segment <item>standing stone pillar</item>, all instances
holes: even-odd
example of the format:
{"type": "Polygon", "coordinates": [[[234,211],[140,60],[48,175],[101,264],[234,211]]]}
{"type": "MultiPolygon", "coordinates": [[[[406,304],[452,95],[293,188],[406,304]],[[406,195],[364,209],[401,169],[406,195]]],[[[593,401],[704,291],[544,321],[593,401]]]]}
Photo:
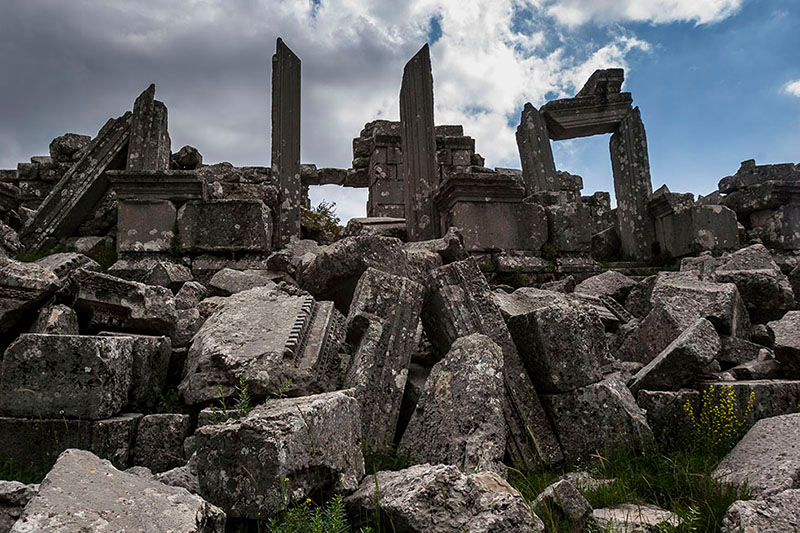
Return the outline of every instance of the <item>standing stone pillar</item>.
{"type": "Polygon", "coordinates": [[[301,87],[301,61],[284,43],[279,37],[272,61],[272,159],[271,163],[273,176],[277,178],[280,190],[280,210],[273,240],[275,248],[282,248],[290,242],[291,238],[300,236],[300,228],[302,199],[302,186],[300,172],[300,109],[301,87]]]}
{"type": "Polygon", "coordinates": [[[527,195],[542,191],[552,191],[560,189],[547,127],[545,120],[536,108],[531,103],[526,103],[522,112],[521,121],[516,131],[516,138],[521,161],[523,180],[527,195]]]}
{"type": "Polygon", "coordinates": [[[127,157],[126,170],[169,170],[171,153],[171,142],[168,131],[168,113],[165,104],[154,99],[155,93],[155,84],[151,84],[136,100],[134,104],[128,153],[127,157]]]}
{"type": "Polygon", "coordinates": [[[401,140],[403,159],[405,217],[409,241],[429,240],[438,237],[438,213],[432,200],[439,182],[438,166],[436,160],[436,143],[433,110],[433,81],[429,49],[427,44],[405,65],[400,95],[401,140]]]}
{"type": "Polygon", "coordinates": [[[623,119],[610,141],[610,149],[615,193],[617,201],[617,215],[623,256],[630,259],[645,260],[651,257],[655,234],[653,221],[648,213],[647,207],[652,191],[646,135],[639,108],[635,107],[623,119]]]}

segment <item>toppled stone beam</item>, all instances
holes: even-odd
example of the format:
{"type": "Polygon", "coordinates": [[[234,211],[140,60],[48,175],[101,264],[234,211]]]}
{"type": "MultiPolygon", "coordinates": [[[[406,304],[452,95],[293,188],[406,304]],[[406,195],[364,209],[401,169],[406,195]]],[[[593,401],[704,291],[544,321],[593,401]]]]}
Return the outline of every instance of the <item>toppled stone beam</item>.
{"type": "Polygon", "coordinates": [[[105,173],[111,184],[112,188],[116,193],[119,200],[166,200],[176,202],[184,202],[194,200],[205,200],[208,196],[206,185],[206,181],[199,178],[197,172],[193,170],[159,170],[121,171],[114,170],[105,173]]]}
{"type": "Polygon", "coordinates": [[[523,180],[527,194],[540,191],[560,190],[560,188],[546,122],[538,110],[531,103],[526,103],[523,109],[520,123],[516,131],[516,139],[519,151],[522,168],[523,180]]]}
{"type": "Polygon", "coordinates": [[[167,109],[163,102],[155,101],[155,84],[151,84],[136,100],[134,104],[126,169],[131,170],[168,170],[170,166],[171,150],[171,142],[168,131],[168,118],[167,109]]]}
{"type": "Polygon", "coordinates": [[[432,199],[439,182],[439,176],[436,158],[436,142],[434,122],[433,89],[433,80],[429,48],[427,44],[405,65],[400,95],[401,139],[403,159],[403,171],[405,210],[408,237],[410,241],[428,240],[438,237],[438,215],[432,199]]]}
{"type": "MultiPolygon", "coordinates": [[[[21,325],[26,317],[33,318],[38,307],[61,288],[61,284],[56,274],[48,268],[35,264],[21,263],[0,255],[0,335],[4,336],[9,335],[8,342],[12,340],[11,330],[21,325]]],[[[6,343],[0,340],[0,349],[6,343]]]]}
{"type": "Polygon", "coordinates": [[[279,181],[279,195],[281,207],[278,224],[275,230],[273,242],[276,248],[281,248],[288,244],[293,236],[299,238],[300,232],[302,189],[300,170],[300,124],[301,102],[301,61],[280,38],[277,38],[276,52],[272,58],[272,171],[279,181]]]}

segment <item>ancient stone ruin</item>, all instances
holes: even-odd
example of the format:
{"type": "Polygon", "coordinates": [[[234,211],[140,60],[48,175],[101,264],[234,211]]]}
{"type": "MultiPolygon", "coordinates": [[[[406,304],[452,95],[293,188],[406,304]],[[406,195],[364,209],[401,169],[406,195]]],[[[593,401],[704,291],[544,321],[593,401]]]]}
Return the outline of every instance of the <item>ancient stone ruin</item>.
{"type": "Polygon", "coordinates": [[[643,114],[623,87],[622,69],[597,70],[574,97],[523,107],[516,135],[522,169],[488,168],[461,126],[435,124],[433,71],[427,44],[406,64],[399,88],[400,121],[372,120],[353,141],[353,168],[320,168],[300,161],[301,61],[280,38],[272,62],[272,166],[207,165],[191,145],[172,153],[167,108],[150,85],[120,117],[110,119],[94,137],[70,133],[54,138],[49,153],[0,172],[0,463],[47,474],[40,485],[0,480],[0,531],[221,531],[278,515],[294,502],[342,495],[351,516],[385,512],[401,532],[545,531],[539,515],[555,505],[575,530],[613,520],[633,528],[679,520],[669,511],[637,502],[594,510],[583,495],[587,474],[573,471],[528,502],[506,479],[510,471],[573,465],[591,457],[639,448],[685,432],[686,406],[702,410],[704,395],[723,389],[745,411],[748,434],[718,466],[714,478],[751,489],[752,499],[733,503],[724,519],[728,531],[760,531],[766,523],[788,528],[800,525],[800,217],[800,165],[742,163],[736,174],[720,179],[718,190],[700,198],[652,186],[643,114]],[[582,197],[582,178],[556,168],[550,142],[608,133],[615,201],[604,191],[582,197]],[[309,187],[327,184],[368,189],[367,217],[350,220],[341,239],[308,239],[309,187]],[[401,450],[412,466],[365,475],[365,455],[401,450]]]}

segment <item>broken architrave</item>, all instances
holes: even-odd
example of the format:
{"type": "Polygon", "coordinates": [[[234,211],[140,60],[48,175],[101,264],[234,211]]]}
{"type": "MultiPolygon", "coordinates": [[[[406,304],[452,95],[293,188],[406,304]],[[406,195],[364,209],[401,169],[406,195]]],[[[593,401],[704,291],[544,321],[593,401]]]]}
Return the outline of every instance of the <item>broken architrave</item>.
{"type": "Polygon", "coordinates": [[[561,189],[556,169],[546,122],[537,109],[531,103],[526,103],[523,109],[520,123],[516,131],[516,138],[520,156],[523,180],[527,195],[542,191],[556,191],[561,189]]]}
{"type": "Polygon", "coordinates": [[[277,176],[280,189],[280,216],[273,238],[274,248],[279,249],[285,247],[294,237],[299,238],[300,234],[302,187],[300,171],[301,60],[285,45],[281,38],[277,38],[276,52],[272,58],[272,142],[271,163],[273,176],[277,176]]]}

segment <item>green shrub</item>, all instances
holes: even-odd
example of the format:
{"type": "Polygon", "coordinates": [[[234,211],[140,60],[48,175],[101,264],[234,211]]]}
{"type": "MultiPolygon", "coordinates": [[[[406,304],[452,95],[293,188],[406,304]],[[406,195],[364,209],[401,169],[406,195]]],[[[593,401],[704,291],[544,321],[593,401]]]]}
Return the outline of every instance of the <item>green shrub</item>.
{"type": "Polygon", "coordinates": [[[317,206],[310,209],[303,209],[301,220],[301,237],[304,239],[311,239],[321,244],[329,244],[341,238],[342,233],[344,228],[339,225],[340,219],[335,213],[336,203],[322,200],[317,206]]]}

